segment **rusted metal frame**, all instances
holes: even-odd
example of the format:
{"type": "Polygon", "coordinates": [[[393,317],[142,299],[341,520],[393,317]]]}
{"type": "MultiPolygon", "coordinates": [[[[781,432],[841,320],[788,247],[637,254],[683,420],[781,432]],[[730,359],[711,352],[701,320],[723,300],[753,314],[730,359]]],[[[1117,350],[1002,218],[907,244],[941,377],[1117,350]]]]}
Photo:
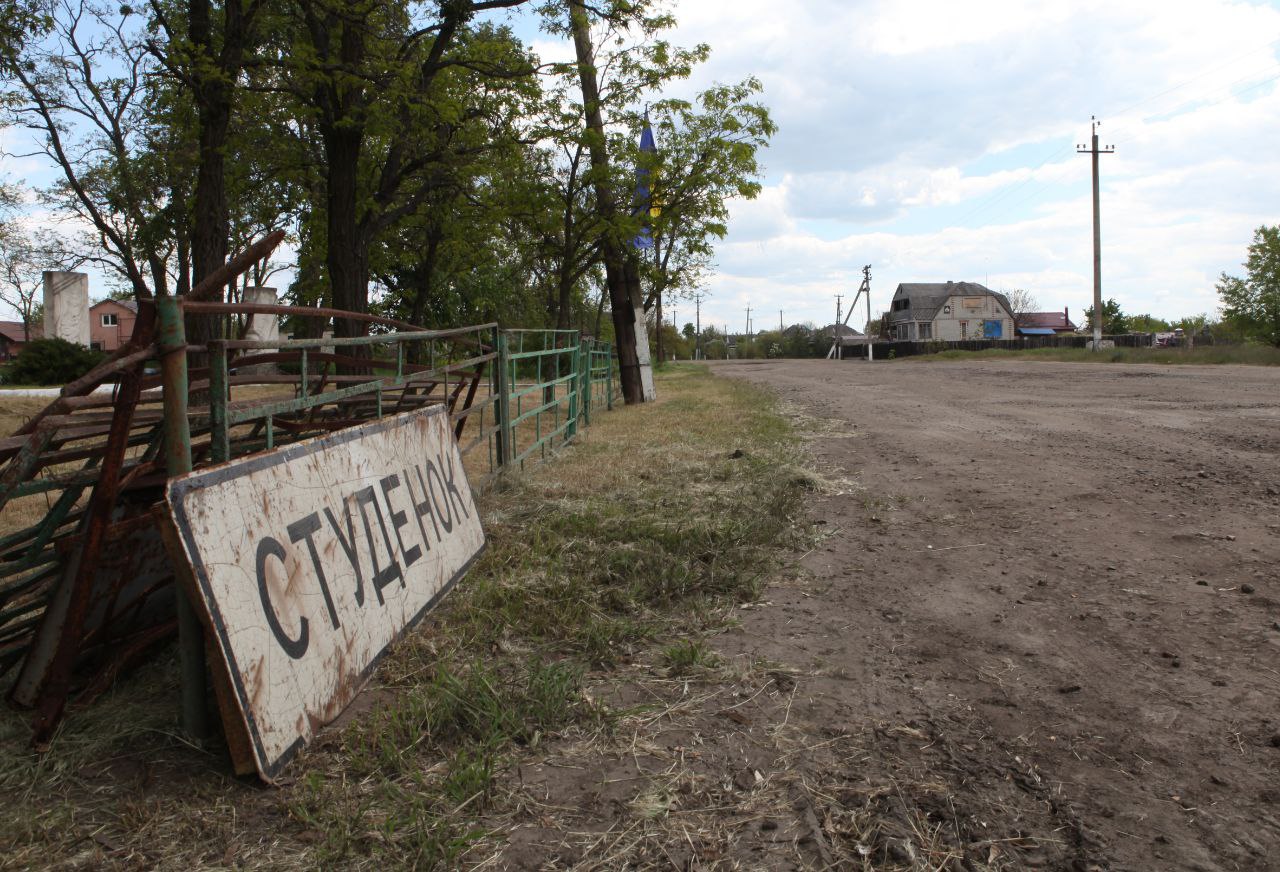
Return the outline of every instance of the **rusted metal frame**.
{"type": "Polygon", "coordinates": [[[103,362],[88,373],[63,387],[61,393],[62,397],[76,397],[91,391],[105,382],[108,376],[126,372],[155,357],[158,352],[157,346],[149,342],[145,347],[103,362]]]}
{"type": "Polygon", "coordinates": [[[85,619],[89,610],[94,575],[116,500],[117,488],[125,458],[133,415],[140,392],[140,361],[134,369],[124,372],[117,394],[116,414],[104,448],[100,477],[92,492],[82,525],[84,531],[83,542],[67,563],[63,582],[70,585],[68,606],[61,618],[56,648],[44,678],[36,704],[36,713],[33,723],[33,741],[38,747],[47,743],[60,720],[66,704],[74,665],[80,650],[85,619]]]}
{"type": "MultiPolygon", "coordinates": [[[[269,314],[306,317],[337,318],[353,321],[394,327],[403,332],[427,334],[424,338],[448,338],[459,337],[464,341],[472,334],[497,326],[495,322],[445,330],[427,330],[418,325],[382,316],[321,307],[303,307],[273,304],[223,303],[185,300],[181,303],[184,312],[192,314],[241,314],[246,315],[269,314]]],[[[379,338],[381,334],[371,334],[365,337],[332,337],[340,343],[344,339],[362,339],[379,338]]],[[[314,340],[283,340],[278,345],[283,348],[287,342],[308,342],[314,340]]],[[[276,342],[262,341],[262,347],[278,347],[276,342]]],[[[326,339],[324,345],[336,344],[326,339]]]]}
{"type": "MultiPolygon", "coordinates": [[[[18,486],[14,491],[14,497],[27,496],[55,491],[74,486],[83,487],[89,486],[100,480],[101,470],[87,467],[82,470],[57,476],[51,476],[39,479],[35,479],[18,486]]],[[[131,471],[139,462],[126,462],[124,468],[131,471]]],[[[100,445],[97,449],[101,454],[103,449],[100,445]]],[[[135,441],[131,444],[140,444],[135,441]]]]}
{"type": "Polygon", "coordinates": [[[77,708],[89,705],[110,688],[118,676],[141,658],[150,648],[174,634],[178,627],[175,619],[143,630],[125,640],[117,640],[117,646],[109,660],[80,693],[76,701],[77,708]]]}
{"type": "MultiPolygon", "coordinates": [[[[170,297],[159,300],[161,361],[165,392],[165,428],[164,451],[167,473],[170,478],[189,473],[192,468],[191,422],[188,417],[188,379],[185,334],[181,310],[177,299],[170,297]]],[[[175,585],[176,614],[179,630],[182,671],[182,720],[185,731],[197,741],[202,741],[207,737],[205,663],[203,629],[192,602],[182,585],[175,585]]]]}
{"type": "MultiPolygon", "coordinates": [[[[0,538],[0,559],[4,559],[19,544],[31,539],[36,541],[30,548],[42,548],[56,529],[66,521],[66,517],[74,509],[82,491],[68,488],[52,506],[40,523],[0,538]]],[[[82,470],[94,468],[101,455],[87,459],[82,470]]]]}
{"type": "Polygon", "coordinates": [[[227,427],[249,422],[269,415],[276,416],[312,409],[350,397],[373,393],[383,388],[385,380],[368,380],[352,386],[312,396],[277,401],[240,410],[227,410],[227,427]]]}
{"type": "MultiPolygon", "coordinates": [[[[469,416],[476,415],[483,415],[484,410],[496,406],[497,400],[496,395],[491,395],[477,402],[472,402],[461,409],[450,414],[450,420],[455,423],[464,422],[469,416]]],[[[460,434],[455,431],[455,440],[460,434]]],[[[483,420],[480,425],[483,429],[483,420]]]]}
{"type": "Polygon", "coordinates": [[[0,603],[9,593],[9,589],[5,587],[5,577],[18,574],[58,560],[58,555],[45,547],[61,525],[61,520],[51,526],[41,537],[34,540],[22,557],[18,557],[4,563],[0,568],[0,603]]]}
{"type": "MultiPolygon", "coordinates": [[[[126,611],[133,611],[131,619],[136,618],[141,612],[147,600],[157,591],[169,586],[172,582],[171,576],[153,584],[122,605],[119,602],[120,595],[128,583],[140,573],[141,551],[135,551],[124,556],[128,562],[115,576],[106,597],[101,620],[97,627],[84,635],[81,641],[81,649],[85,650],[95,645],[111,641],[107,631],[118,621],[117,616],[126,611]]],[[[147,513],[110,524],[107,533],[110,538],[125,536],[154,524],[154,519],[147,513]]]]}
{"type": "Polygon", "coordinates": [[[40,456],[53,438],[54,428],[42,427],[29,435],[27,441],[18,451],[17,455],[0,476],[0,509],[2,509],[15,494],[15,490],[27,480],[37,466],[40,456]]]}
{"type": "Polygon", "coordinates": [[[30,562],[36,560],[57,531],[63,524],[83,492],[83,488],[68,487],[60,496],[41,521],[34,529],[36,533],[30,544],[25,546],[26,553],[20,558],[5,563],[0,573],[9,574],[35,564],[30,562]]]}
{"type": "Polygon", "coordinates": [[[192,288],[187,298],[187,305],[192,305],[191,301],[199,300],[206,296],[216,294],[221,297],[221,290],[233,280],[251,268],[254,264],[266,259],[284,239],[286,234],[283,230],[276,230],[269,233],[208,274],[192,288]]]}
{"type": "MultiPolygon", "coordinates": [[[[19,553],[28,541],[35,537],[40,529],[40,525],[33,525],[0,538],[0,560],[17,558],[10,558],[9,555],[19,553]]],[[[82,513],[72,511],[59,524],[64,524],[77,521],[82,513]]]]}
{"type": "MultiPolygon", "coordinates": [[[[52,427],[59,428],[81,426],[91,427],[96,426],[109,427],[114,419],[114,413],[97,411],[51,416],[46,419],[45,423],[52,427]]],[[[134,422],[135,426],[161,421],[163,417],[162,411],[158,409],[149,409],[134,415],[134,422]]]]}
{"type": "MultiPolygon", "coordinates": [[[[299,351],[286,351],[281,353],[244,355],[231,358],[230,370],[234,370],[241,367],[269,364],[285,364],[297,362],[299,358],[299,351]]],[[[320,360],[338,364],[356,362],[364,367],[370,365],[370,359],[336,354],[310,352],[308,358],[311,363],[320,360]]],[[[401,374],[428,371],[428,365],[404,362],[401,374]]],[[[393,362],[390,358],[375,358],[371,361],[374,366],[390,367],[393,362]]]]}
{"type": "MultiPolygon", "coordinates": [[[[31,574],[14,582],[0,594],[5,604],[29,592],[41,583],[58,576],[57,555],[51,555],[52,559],[32,567],[28,570],[31,574]]],[[[42,607],[48,597],[42,598],[37,594],[27,603],[0,611],[0,628],[2,628],[16,617],[42,607]]]]}
{"type": "MultiPolygon", "coordinates": [[[[69,463],[80,460],[97,459],[101,454],[101,445],[90,446],[48,451],[41,456],[37,471],[55,465],[69,463]]],[[[150,434],[134,433],[130,438],[130,448],[149,442],[150,434]]]]}
{"type": "MultiPolygon", "coordinates": [[[[12,626],[0,626],[0,644],[7,645],[13,644],[24,636],[29,637],[32,628],[43,620],[43,614],[39,614],[12,626]]],[[[33,605],[29,608],[23,607],[22,612],[27,613],[47,605],[50,595],[50,591],[47,585],[44,590],[30,595],[28,602],[33,605]]],[[[57,566],[50,566],[35,574],[29,580],[33,588],[56,577],[62,570],[57,566]]],[[[4,623],[9,625],[18,614],[6,616],[4,623]]]]}
{"type": "Polygon", "coordinates": [[[229,397],[228,374],[228,350],[226,341],[216,340],[208,343],[210,362],[210,408],[211,458],[215,463],[224,462],[230,459],[230,452],[228,412],[229,397]]]}

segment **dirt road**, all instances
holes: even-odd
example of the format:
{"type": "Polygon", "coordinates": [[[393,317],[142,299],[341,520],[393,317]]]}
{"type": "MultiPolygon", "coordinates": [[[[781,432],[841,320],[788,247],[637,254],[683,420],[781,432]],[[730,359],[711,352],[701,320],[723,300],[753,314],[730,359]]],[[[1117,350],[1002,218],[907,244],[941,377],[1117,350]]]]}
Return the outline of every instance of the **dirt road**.
{"type": "Polygon", "coordinates": [[[1276,869],[1280,854],[1280,369],[909,361],[878,363],[789,362],[718,364],[717,372],[771,386],[794,409],[821,421],[813,448],[822,472],[838,485],[812,506],[832,534],[804,563],[817,580],[812,590],[781,590],[725,644],[808,669],[814,675],[788,712],[817,730],[873,724],[876,745],[857,759],[829,760],[823,773],[835,800],[817,808],[825,824],[861,803],[927,828],[932,821],[999,868],[1276,869]]]}

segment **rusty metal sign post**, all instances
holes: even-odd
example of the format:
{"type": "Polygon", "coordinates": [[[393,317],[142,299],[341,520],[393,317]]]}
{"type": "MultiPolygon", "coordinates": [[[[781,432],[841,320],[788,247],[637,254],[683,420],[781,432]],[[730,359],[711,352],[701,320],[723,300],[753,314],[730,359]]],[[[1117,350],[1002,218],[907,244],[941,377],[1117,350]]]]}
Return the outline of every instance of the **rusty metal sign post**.
{"type": "Polygon", "coordinates": [[[197,609],[202,611],[226,683],[217,682],[232,698],[218,700],[238,772],[255,768],[264,780],[273,781],[295,752],[350,704],[388,646],[417,621],[453,586],[484,548],[485,538],[445,407],[436,406],[353,427],[173,479],[166,490],[176,536],[170,536],[175,561],[190,564],[197,609]]]}

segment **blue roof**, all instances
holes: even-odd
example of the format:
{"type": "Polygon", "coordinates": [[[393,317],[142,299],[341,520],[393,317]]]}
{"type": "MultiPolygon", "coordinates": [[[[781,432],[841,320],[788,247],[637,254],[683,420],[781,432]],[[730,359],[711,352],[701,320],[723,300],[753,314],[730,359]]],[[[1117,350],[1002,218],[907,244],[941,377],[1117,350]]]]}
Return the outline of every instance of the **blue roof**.
{"type": "Polygon", "coordinates": [[[1018,328],[1018,332],[1024,335],[1055,335],[1056,331],[1051,328],[1018,328]]]}

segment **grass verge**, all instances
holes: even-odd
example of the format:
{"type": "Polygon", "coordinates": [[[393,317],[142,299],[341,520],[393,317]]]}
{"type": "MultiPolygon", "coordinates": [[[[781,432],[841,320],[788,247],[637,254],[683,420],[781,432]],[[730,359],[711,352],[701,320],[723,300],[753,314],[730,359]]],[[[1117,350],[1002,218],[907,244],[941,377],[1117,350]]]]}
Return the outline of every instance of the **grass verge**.
{"type": "Polygon", "coordinates": [[[1083,348],[1051,348],[1016,350],[1008,349],[988,349],[977,351],[947,350],[939,353],[900,358],[905,361],[936,361],[986,359],[1003,360],[1034,360],[1091,363],[1137,363],[1179,365],[1203,365],[1236,364],[1266,366],[1280,366],[1280,348],[1258,345],[1231,345],[1227,346],[1206,346],[1194,348],[1124,348],[1106,349],[1096,352],[1083,348]]]}
{"type": "Polygon", "coordinates": [[[714,658],[698,636],[721,621],[726,606],[755,599],[787,550],[808,535],[799,520],[812,479],[795,465],[800,444],[768,395],[740,382],[715,378],[700,366],[674,366],[659,375],[659,403],[598,414],[589,430],[559,457],[487,493],[480,503],[491,547],[429,623],[396,646],[348,724],[329,731],[291,766],[290,781],[274,791],[229,776],[221,755],[190,748],[175,736],[176,668],[170,653],[120,684],[106,701],[71,717],[48,755],[35,759],[25,750],[26,719],[10,712],[0,719],[0,783],[16,812],[0,822],[0,864],[82,867],[205,865],[285,868],[452,867],[483,833],[479,820],[492,807],[494,778],[550,735],[609,733],[615,714],[583,692],[585,683],[607,681],[611,668],[653,650],[673,675],[708,667],[714,658]]]}

